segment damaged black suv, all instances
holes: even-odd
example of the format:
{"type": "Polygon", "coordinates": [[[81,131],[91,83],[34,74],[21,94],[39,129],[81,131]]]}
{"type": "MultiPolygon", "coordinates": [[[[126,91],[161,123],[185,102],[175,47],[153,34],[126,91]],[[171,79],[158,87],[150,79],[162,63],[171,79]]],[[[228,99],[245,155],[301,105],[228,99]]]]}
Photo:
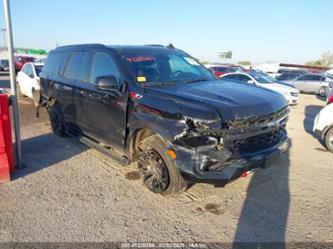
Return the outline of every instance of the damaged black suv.
{"type": "Polygon", "coordinates": [[[40,76],[41,82],[42,105],[48,108],[53,132],[60,136],[71,135],[76,137],[81,141],[106,153],[125,165],[137,160],[141,178],[148,189],[156,193],[169,194],[185,190],[189,182],[202,182],[223,185],[256,168],[266,168],[279,158],[280,154],[287,149],[286,124],[289,112],[285,98],[278,93],[251,85],[217,80],[213,74],[188,54],[171,46],[166,47],[157,45],[139,46],[106,46],[98,44],[88,44],[59,47],[49,53],[46,63],[40,76]]]}

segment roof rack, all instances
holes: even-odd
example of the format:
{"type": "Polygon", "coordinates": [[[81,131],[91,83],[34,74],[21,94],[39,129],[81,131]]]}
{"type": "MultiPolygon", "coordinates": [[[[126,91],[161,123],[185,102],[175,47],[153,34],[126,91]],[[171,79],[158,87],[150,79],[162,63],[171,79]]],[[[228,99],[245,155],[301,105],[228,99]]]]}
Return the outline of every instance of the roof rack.
{"type": "Polygon", "coordinates": [[[60,46],[56,48],[56,50],[65,49],[74,48],[78,48],[93,47],[97,47],[104,48],[105,46],[104,44],[96,43],[95,44],[93,43],[91,44],[76,44],[70,45],[60,46]]]}

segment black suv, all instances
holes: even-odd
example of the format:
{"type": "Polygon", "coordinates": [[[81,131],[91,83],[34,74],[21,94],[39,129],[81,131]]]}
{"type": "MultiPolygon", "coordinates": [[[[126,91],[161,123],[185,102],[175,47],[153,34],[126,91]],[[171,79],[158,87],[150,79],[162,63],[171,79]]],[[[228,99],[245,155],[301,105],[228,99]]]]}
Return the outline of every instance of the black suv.
{"type": "Polygon", "coordinates": [[[213,74],[188,54],[171,46],[166,47],[154,45],[142,46],[106,46],[98,44],[89,44],[60,47],[50,52],[40,77],[41,83],[42,104],[48,108],[53,132],[60,136],[67,134],[77,137],[81,141],[109,154],[124,164],[137,161],[140,173],[144,183],[151,191],[164,194],[174,193],[186,189],[188,182],[202,182],[223,185],[256,168],[265,168],[271,165],[287,147],[286,124],[289,112],[286,101],[280,94],[251,85],[217,80],[213,74]]]}

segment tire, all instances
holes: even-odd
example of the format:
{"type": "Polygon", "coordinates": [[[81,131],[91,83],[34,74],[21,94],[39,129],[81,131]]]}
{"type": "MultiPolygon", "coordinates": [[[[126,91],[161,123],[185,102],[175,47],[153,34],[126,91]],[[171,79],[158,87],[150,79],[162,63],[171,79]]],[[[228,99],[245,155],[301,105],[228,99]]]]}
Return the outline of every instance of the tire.
{"type": "Polygon", "coordinates": [[[33,88],[32,93],[34,106],[37,107],[40,105],[41,101],[41,95],[39,90],[34,90],[33,88]]]}
{"type": "Polygon", "coordinates": [[[51,106],[50,111],[49,113],[52,130],[54,134],[60,137],[64,137],[66,135],[64,122],[60,107],[56,105],[52,105],[54,106],[51,106]]]}
{"type": "Polygon", "coordinates": [[[333,127],[331,127],[326,133],[324,140],[324,143],[326,147],[329,151],[333,152],[333,127]]]}
{"type": "Polygon", "coordinates": [[[325,97],[327,94],[327,88],[325,87],[321,87],[318,92],[318,95],[321,97],[325,97]]]}
{"type": "Polygon", "coordinates": [[[167,153],[167,149],[166,145],[158,135],[152,135],[141,142],[139,146],[139,160],[138,165],[141,178],[144,184],[150,191],[164,195],[169,195],[182,192],[187,189],[188,184],[186,180],[182,177],[178,169],[175,165],[173,160],[167,153]]]}

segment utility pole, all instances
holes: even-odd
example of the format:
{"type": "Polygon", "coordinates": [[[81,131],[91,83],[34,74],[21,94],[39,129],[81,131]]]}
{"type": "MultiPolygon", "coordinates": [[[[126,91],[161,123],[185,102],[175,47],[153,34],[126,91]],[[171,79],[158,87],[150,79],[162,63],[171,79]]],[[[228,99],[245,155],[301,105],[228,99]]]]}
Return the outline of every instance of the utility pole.
{"type": "Polygon", "coordinates": [[[6,28],[1,28],[1,30],[3,34],[4,44],[4,48],[7,49],[6,42],[6,36],[5,31],[6,33],[6,28]]]}
{"type": "Polygon", "coordinates": [[[14,63],[14,58],[13,37],[12,32],[11,17],[9,0],[3,0],[3,1],[6,23],[7,36],[9,60],[10,76],[10,82],[12,98],[13,114],[14,123],[15,139],[16,164],[16,168],[22,168],[21,145],[20,133],[19,120],[19,114],[17,98],[16,83],[16,75],[14,63]]]}

